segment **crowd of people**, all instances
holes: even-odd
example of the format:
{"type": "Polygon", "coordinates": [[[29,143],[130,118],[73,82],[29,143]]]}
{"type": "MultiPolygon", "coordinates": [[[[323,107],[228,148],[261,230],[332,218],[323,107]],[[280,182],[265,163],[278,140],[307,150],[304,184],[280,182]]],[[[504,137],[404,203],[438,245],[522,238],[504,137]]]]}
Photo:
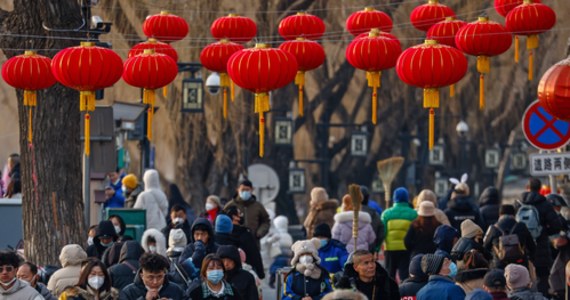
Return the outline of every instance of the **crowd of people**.
{"type": "Polygon", "coordinates": [[[413,198],[403,186],[394,190],[391,207],[383,209],[371,199],[367,188],[361,185],[359,197],[345,195],[340,202],[330,199],[325,189],[317,187],[310,192],[309,211],[303,223],[305,238],[295,241],[288,231],[289,223],[285,216],[277,216],[258,202],[253,193],[253,184],[246,179],[240,182],[232,199],[226,200],[214,195],[206,197],[203,214],[195,216],[189,205],[171,198],[182,198],[177,188],[171,187],[170,198],[161,190],[157,171],[146,170],[142,185],[134,174],[122,175],[114,172],[109,175],[106,207],[145,208],[147,228],[139,242],[126,234],[126,224],[119,215],[111,215],[89,229],[87,247],[72,243],[63,247],[59,257],[61,268],[54,271],[41,267],[11,251],[0,252],[0,299],[224,299],[262,299],[262,282],[266,277],[270,287],[281,286],[275,296],[286,300],[352,299],[438,299],[515,299],[519,300],[568,299],[570,282],[570,247],[568,229],[570,210],[564,198],[557,194],[541,195],[541,181],[532,177],[527,190],[514,205],[504,203],[495,187],[486,188],[476,202],[465,180],[457,181],[446,196],[439,199],[432,190],[423,190],[413,198]]]}

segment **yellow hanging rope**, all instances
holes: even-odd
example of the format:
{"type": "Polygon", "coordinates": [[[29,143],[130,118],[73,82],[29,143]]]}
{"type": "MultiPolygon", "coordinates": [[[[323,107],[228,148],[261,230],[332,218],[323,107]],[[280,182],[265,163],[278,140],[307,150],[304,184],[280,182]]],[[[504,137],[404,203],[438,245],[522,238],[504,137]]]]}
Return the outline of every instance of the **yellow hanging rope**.
{"type": "Polygon", "coordinates": [[[485,107],[485,103],[484,82],[484,75],[489,73],[490,71],[490,58],[486,56],[478,56],[477,59],[477,69],[481,76],[480,77],[480,86],[479,90],[480,92],[479,107],[482,111],[485,107]]]}
{"type": "Polygon", "coordinates": [[[269,95],[266,93],[255,93],[255,113],[258,113],[259,119],[259,157],[264,157],[264,150],[265,128],[265,122],[264,113],[270,110],[269,95]]]}
{"type": "Polygon", "coordinates": [[[29,107],[28,110],[28,143],[31,144],[32,144],[33,137],[32,128],[32,107],[29,107]]]}
{"type": "Polygon", "coordinates": [[[23,102],[25,107],[28,107],[28,140],[29,144],[32,144],[33,140],[33,124],[33,108],[37,106],[37,96],[36,91],[30,90],[24,90],[24,97],[23,102]]]}
{"type": "Polygon", "coordinates": [[[226,120],[228,115],[228,88],[225,88],[224,86],[223,91],[223,119],[226,120]]]}
{"type": "Polygon", "coordinates": [[[375,126],[377,123],[377,119],[378,101],[377,90],[381,85],[381,72],[366,72],[366,77],[368,81],[368,86],[372,88],[373,89],[372,96],[372,122],[375,126]]]}
{"type": "Polygon", "coordinates": [[[479,83],[479,106],[480,110],[483,110],[485,107],[485,99],[484,76],[486,76],[482,73],[480,74],[479,83]]]}
{"type": "Polygon", "coordinates": [[[430,108],[429,113],[429,131],[428,136],[429,144],[429,148],[430,152],[432,150],[434,145],[435,127],[435,112],[433,108],[430,108]]]}
{"type": "Polygon", "coordinates": [[[168,86],[164,86],[162,89],[162,94],[165,99],[168,95],[168,86]]]}
{"type": "Polygon", "coordinates": [[[84,119],[84,147],[85,155],[90,156],[90,116],[89,112],[95,110],[95,93],[92,91],[80,91],[80,111],[85,112],[84,119]]]}
{"type": "Polygon", "coordinates": [[[234,101],[235,97],[235,85],[233,81],[231,79],[230,81],[230,98],[232,102],[234,101]]]}
{"type": "Polygon", "coordinates": [[[534,49],[537,49],[539,45],[539,40],[538,35],[529,35],[527,38],[527,48],[529,52],[529,61],[528,76],[528,80],[532,82],[534,75],[534,49]]]}
{"type": "Polygon", "coordinates": [[[434,116],[435,115],[434,108],[439,108],[440,104],[440,100],[439,91],[437,88],[427,88],[423,90],[424,95],[423,102],[423,108],[430,108],[429,112],[428,135],[428,145],[430,152],[433,148],[434,142],[435,121],[434,116]]]}
{"type": "Polygon", "coordinates": [[[516,34],[514,38],[515,40],[515,50],[514,57],[515,63],[518,63],[520,59],[520,43],[519,38],[516,34]]]}
{"type": "Polygon", "coordinates": [[[453,85],[450,85],[450,97],[454,97],[455,95],[455,84],[451,84],[453,85]]]}
{"type": "Polygon", "coordinates": [[[84,120],[84,147],[85,155],[88,156],[90,155],[90,115],[88,111],[85,113],[84,120]]]}
{"type": "Polygon", "coordinates": [[[298,85],[298,110],[299,116],[304,116],[304,98],[303,91],[305,80],[304,71],[298,71],[295,78],[295,84],[298,85]]]}

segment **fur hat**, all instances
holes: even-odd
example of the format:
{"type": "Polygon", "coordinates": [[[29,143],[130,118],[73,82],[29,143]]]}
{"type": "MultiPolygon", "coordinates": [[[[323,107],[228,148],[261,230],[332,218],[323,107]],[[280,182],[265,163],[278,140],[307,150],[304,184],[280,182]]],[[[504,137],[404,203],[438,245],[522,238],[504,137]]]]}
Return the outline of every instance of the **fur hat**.
{"type": "Polygon", "coordinates": [[[443,264],[445,257],[440,255],[430,254],[426,254],[422,257],[421,262],[421,268],[423,272],[427,275],[434,275],[439,274],[440,271],[443,265],[443,264]]]}
{"type": "Polygon", "coordinates": [[[509,264],[505,269],[505,276],[508,288],[511,290],[515,290],[528,287],[530,283],[530,277],[529,272],[524,266],[516,264],[509,264]]]}
{"type": "Polygon", "coordinates": [[[473,238],[478,235],[478,234],[483,235],[483,231],[480,226],[479,226],[469,219],[465,219],[461,224],[461,236],[464,237],[469,238],[473,238]]]}
{"type": "Polygon", "coordinates": [[[310,202],[311,204],[315,205],[325,201],[329,200],[329,197],[325,189],[321,187],[315,187],[311,190],[310,197],[311,197],[310,202]]]}
{"type": "Polygon", "coordinates": [[[429,217],[434,216],[435,214],[435,207],[433,203],[429,201],[424,201],[420,203],[420,204],[418,212],[418,216],[429,217]]]}
{"type": "Polygon", "coordinates": [[[171,229],[169,235],[168,243],[169,247],[166,252],[169,252],[174,251],[181,252],[183,251],[187,243],[186,235],[182,229],[171,229]]]}
{"type": "Polygon", "coordinates": [[[409,194],[406,188],[402,187],[400,187],[396,189],[393,194],[393,199],[394,203],[405,203],[409,202],[409,194]]]}
{"type": "Polygon", "coordinates": [[[133,173],[126,175],[122,180],[122,185],[129,189],[135,189],[138,184],[138,179],[133,173]]]}
{"type": "Polygon", "coordinates": [[[294,252],[294,256],[291,261],[291,265],[295,266],[298,262],[301,255],[304,254],[310,254],[313,258],[317,264],[320,264],[320,258],[318,254],[318,249],[320,246],[320,240],[316,238],[313,238],[309,240],[301,240],[294,243],[291,247],[292,251],[294,252]]]}

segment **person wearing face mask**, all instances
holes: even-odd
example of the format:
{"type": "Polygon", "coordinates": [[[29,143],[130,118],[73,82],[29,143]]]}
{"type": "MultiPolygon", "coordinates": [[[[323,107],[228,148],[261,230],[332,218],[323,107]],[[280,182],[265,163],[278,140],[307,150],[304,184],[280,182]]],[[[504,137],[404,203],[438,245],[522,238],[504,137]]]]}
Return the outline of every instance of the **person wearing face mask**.
{"type": "Polygon", "coordinates": [[[114,300],[118,299],[118,291],[111,286],[111,279],[104,264],[100,261],[96,259],[90,259],[82,269],[78,284],[72,287],[68,287],[60,296],[59,300],[114,300]]]}
{"type": "Polygon", "coordinates": [[[323,296],[332,291],[331,284],[329,278],[329,274],[320,264],[321,260],[317,250],[321,243],[319,239],[314,238],[310,240],[304,240],[295,242],[291,248],[294,254],[291,263],[292,268],[285,278],[285,287],[282,293],[282,300],[289,300],[298,299],[305,300],[320,300],[323,296]]]}
{"type": "Polygon", "coordinates": [[[449,300],[464,299],[466,295],[464,291],[460,286],[456,285],[453,279],[457,273],[457,265],[447,258],[443,256],[434,254],[425,254],[422,258],[421,265],[422,271],[429,276],[428,282],[417,294],[416,300],[449,300]]]}
{"type": "Polygon", "coordinates": [[[133,282],[127,286],[120,292],[119,300],[144,300],[167,299],[176,300],[187,299],[184,295],[182,288],[176,284],[169,281],[167,274],[170,264],[167,258],[157,254],[151,253],[144,253],[140,259],[140,268],[133,282]]]}
{"type": "Polygon", "coordinates": [[[57,300],[57,298],[51,294],[45,285],[39,281],[40,278],[38,274],[38,269],[36,265],[30,262],[24,262],[18,269],[16,276],[20,280],[26,281],[29,285],[35,289],[44,299],[49,300],[57,300]]]}
{"type": "Polygon", "coordinates": [[[81,271],[81,264],[87,257],[86,252],[78,244],[70,244],[62,247],[59,258],[62,268],[54,272],[50,278],[47,285],[49,291],[57,297],[61,294],[66,287],[76,285],[81,271]]]}
{"type": "Polygon", "coordinates": [[[471,250],[475,250],[483,254],[486,260],[491,260],[492,256],[490,252],[486,250],[483,246],[483,232],[480,226],[471,220],[467,219],[462,222],[460,226],[461,228],[461,237],[453,247],[450,254],[453,260],[459,262],[459,267],[462,268],[462,263],[465,254],[471,250]]]}
{"type": "Polygon", "coordinates": [[[122,180],[122,193],[125,198],[125,208],[133,208],[134,204],[136,201],[139,194],[143,192],[143,189],[136,176],[136,175],[131,173],[125,176],[122,180]]]}
{"type": "Polygon", "coordinates": [[[225,273],[225,269],[223,261],[220,257],[215,254],[208,254],[203,260],[200,272],[200,277],[192,283],[187,292],[186,296],[193,300],[234,300],[249,299],[253,300],[256,298],[246,298],[242,297],[234,286],[224,279],[225,273]]]}
{"type": "Polygon", "coordinates": [[[166,252],[166,237],[160,231],[153,228],[145,230],[141,239],[141,244],[146,253],[156,253],[165,257],[167,257],[166,252]]]}
{"type": "Polygon", "coordinates": [[[222,259],[225,271],[225,279],[236,289],[243,299],[253,299],[251,300],[259,299],[258,290],[254,276],[249,272],[243,269],[239,251],[235,246],[229,245],[223,245],[218,248],[217,255],[222,259]]]}
{"type": "Polygon", "coordinates": [[[187,216],[185,208],[180,205],[176,204],[171,207],[170,212],[170,219],[166,227],[164,227],[161,231],[165,237],[169,237],[171,229],[180,229],[184,232],[187,241],[190,241],[191,235],[191,227],[187,220],[187,216]]]}
{"type": "Polygon", "coordinates": [[[215,225],[215,221],[218,214],[221,212],[222,208],[221,202],[219,197],[215,195],[210,195],[206,198],[205,205],[205,211],[202,217],[206,218],[213,224],[211,225],[215,225]]]}
{"type": "Polygon", "coordinates": [[[17,278],[17,273],[20,262],[20,259],[16,253],[12,251],[0,251],[0,299],[29,300],[38,300],[45,299],[40,295],[41,294],[23,280],[17,278]]]}
{"type": "Polygon", "coordinates": [[[252,196],[253,188],[252,182],[246,179],[240,182],[237,192],[233,199],[226,204],[225,208],[233,206],[237,206],[243,214],[244,221],[244,225],[252,231],[259,251],[260,247],[259,240],[269,232],[270,224],[269,216],[263,205],[257,201],[255,196],[253,194],[252,196]]]}
{"type": "Polygon", "coordinates": [[[94,241],[95,234],[96,236],[97,225],[91,225],[88,230],[88,236],[87,245],[88,247],[94,244],[93,239],[94,241]]]}
{"type": "Polygon", "coordinates": [[[96,230],[96,233],[93,239],[93,244],[87,248],[87,253],[88,257],[93,257],[99,259],[101,259],[105,250],[113,245],[113,243],[117,241],[119,237],[116,232],[112,221],[104,220],[99,223],[96,230]]]}
{"type": "Polygon", "coordinates": [[[318,253],[321,260],[321,266],[327,270],[331,274],[337,273],[342,270],[347,259],[349,254],[348,253],[345,246],[337,240],[333,239],[332,238],[330,225],[323,223],[317,225],[312,235],[320,240],[320,246],[318,249],[318,253]]]}
{"type": "Polygon", "coordinates": [[[117,241],[113,243],[110,247],[106,248],[102,256],[101,260],[108,268],[114,265],[119,262],[120,254],[124,241],[133,239],[129,236],[123,236],[126,229],[126,226],[122,218],[118,215],[112,215],[107,219],[112,222],[114,229],[118,236],[117,241]]]}

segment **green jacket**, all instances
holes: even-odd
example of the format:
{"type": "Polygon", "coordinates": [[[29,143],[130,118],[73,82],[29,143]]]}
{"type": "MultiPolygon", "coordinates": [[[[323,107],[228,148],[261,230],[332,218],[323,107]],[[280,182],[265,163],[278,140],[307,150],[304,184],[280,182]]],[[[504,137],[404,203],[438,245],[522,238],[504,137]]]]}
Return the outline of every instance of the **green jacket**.
{"type": "Polygon", "coordinates": [[[381,217],[383,223],[386,231],[385,246],[385,251],[397,251],[406,250],[404,239],[411,223],[411,222],[417,218],[417,212],[410,207],[408,203],[395,203],[394,206],[384,211],[381,217]]]}

